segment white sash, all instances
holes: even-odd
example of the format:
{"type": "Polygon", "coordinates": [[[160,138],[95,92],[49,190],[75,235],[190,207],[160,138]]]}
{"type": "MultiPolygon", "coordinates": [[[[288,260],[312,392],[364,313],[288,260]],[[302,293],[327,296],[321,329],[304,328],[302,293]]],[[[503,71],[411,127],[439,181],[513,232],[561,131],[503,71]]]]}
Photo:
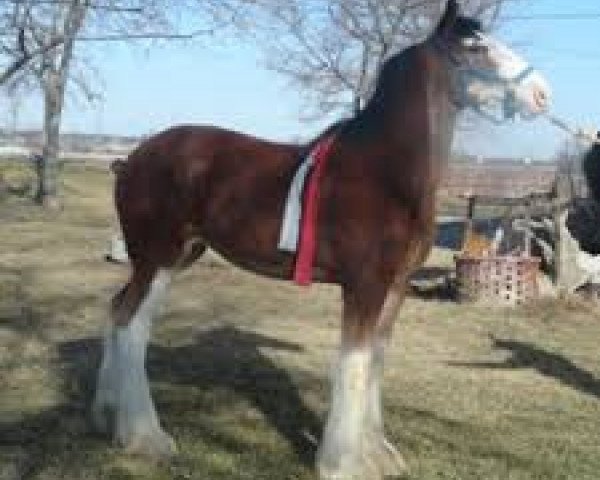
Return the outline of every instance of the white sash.
{"type": "Polygon", "coordinates": [[[292,253],[297,251],[300,234],[302,211],[302,197],[305,183],[314,163],[312,150],[298,168],[290,185],[286,202],[278,246],[280,250],[292,253]]]}

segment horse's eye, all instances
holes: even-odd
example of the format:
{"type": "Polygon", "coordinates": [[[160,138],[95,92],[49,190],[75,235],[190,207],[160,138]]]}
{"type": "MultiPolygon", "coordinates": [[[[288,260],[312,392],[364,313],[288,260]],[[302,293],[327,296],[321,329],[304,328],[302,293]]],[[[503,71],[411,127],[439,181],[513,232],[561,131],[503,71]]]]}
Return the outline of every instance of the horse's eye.
{"type": "Polygon", "coordinates": [[[488,49],[489,48],[485,45],[477,43],[471,43],[473,44],[469,44],[465,45],[465,50],[470,53],[479,54],[483,54],[487,53],[488,49]]]}

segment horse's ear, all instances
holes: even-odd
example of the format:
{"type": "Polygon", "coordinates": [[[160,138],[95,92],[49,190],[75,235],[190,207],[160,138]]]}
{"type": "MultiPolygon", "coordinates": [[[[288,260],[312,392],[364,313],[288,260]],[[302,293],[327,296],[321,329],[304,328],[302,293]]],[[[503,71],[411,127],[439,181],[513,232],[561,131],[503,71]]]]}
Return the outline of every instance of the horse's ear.
{"type": "Polygon", "coordinates": [[[459,8],[457,0],[447,0],[446,4],[446,8],[441,18],[435,31],[435,35],[440,36],[448,36],[452,31],[457,19],[459,15],[459,8]]]}

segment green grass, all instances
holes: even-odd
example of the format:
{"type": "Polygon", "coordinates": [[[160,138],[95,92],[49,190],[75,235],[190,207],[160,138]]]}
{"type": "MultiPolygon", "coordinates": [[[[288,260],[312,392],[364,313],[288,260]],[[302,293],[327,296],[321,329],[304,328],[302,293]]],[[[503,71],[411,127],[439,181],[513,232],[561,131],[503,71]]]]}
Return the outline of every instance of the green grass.
{"type": "MultiPolygon", "coordinates": [[[[315,479],[312,463],[328,401],[327,371],[338,337],[339,293],[334,287],[314,286],[306,290],[239,271],[208,256],[177,279],[164,312],[157,322],[148,360],[154,398],[165,427],[178,441],[180,453],[172,462],[160,463],[124,455],[106,439],[91,432],[86,418],[100,351],[99,337],[107,324],[106,308],[111,295],[127,277],[127,267],[106,264],[102,259],[115,223],[111,207],[111,177],[103,168],[65,167],[65,210],[51,214],[38,210],[16,187],[28,182],[29,172],[13,164],[3,163],[0,171],[14,189],[0,203],[0,479],[277,479],[315,479]]],[[[514,311],[410,298],[401,312],[388,356],[384,398],[388,434],[404,454],[411,470],[406,479],[507,480],[597,480],[600,475],[600,327],[595,307],[577,301],[541,302],[514,311]]],[[[447,261],[448,254],[437,252],[433,260],[447,261]]]]}

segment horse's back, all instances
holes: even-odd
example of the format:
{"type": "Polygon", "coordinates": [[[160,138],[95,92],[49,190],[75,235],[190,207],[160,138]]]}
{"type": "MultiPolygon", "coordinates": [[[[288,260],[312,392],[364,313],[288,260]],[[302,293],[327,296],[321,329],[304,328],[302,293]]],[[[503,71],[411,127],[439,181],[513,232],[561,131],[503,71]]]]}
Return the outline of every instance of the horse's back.
{"type": "Polygon", "coordinates": [[[230,184],[232,179],[243,177],[247,179],[251,177],[260,178],[265,187],[271,182],[291,175],[301,155],[302,148],[295,145],[273,142],[230,130],[211,126],[182,125],[168,129],[149,138],[140,144],[128,157],[126,167],[132,177],[136,177],[137,181],[145,179],[151,183],[165,186],[170,182],[174,183],[173,187],[180,191],[190,188],[196,190],[200,187],[204,190],[221,186],[225,183],[230,184]]]}
{"type": "Polygon", "coordinates": [[[230,130],[211,126],[182,125],[167,129],[146,139],[128,156],[127,161],[119,165],[117,190],[126,183],[132,191],[145,186],[155,192],[167,187],[181,191],[200,188],[207,189],[241,176],[263,177],[263,181],[276,180],[292,172],[300,156],[301,148],[295,145],[273,142],[230,130]]]}
{"type": "Polygon", "coordinates": [[[278,230],[288,186],[300,157],[301,149],[296,146],[272,142],[217,127],[184,125],[165,130],[144,141],[130,155],[124,165],[120,166],[115,190],[116,204],[126,239],[134,237],[142,243],[161,236],[161,231],[172,237],[180,237],[180,244],[189,235],[200,237],[218,250],[229,251],[239,247],[239,235],[242,230],[249,245],[243,245],[244,249],[268,251],[276,250],[278,230]]]}
{"type": "Polygon", "coordinates": [[[295,145],[275,142],[219,127],[204,125],[181,125],[170,128],[150,137],[140,144],[132,153],[127,162],[147,162],[162,158],[166,161],[205,161],[212,159],[224,158],[228,155],[236,157],[242,155],[249,159],[262,159],[266,161],[272,159],[282,161],[291,158],[290,153],[298,149],[295,145]]]}

